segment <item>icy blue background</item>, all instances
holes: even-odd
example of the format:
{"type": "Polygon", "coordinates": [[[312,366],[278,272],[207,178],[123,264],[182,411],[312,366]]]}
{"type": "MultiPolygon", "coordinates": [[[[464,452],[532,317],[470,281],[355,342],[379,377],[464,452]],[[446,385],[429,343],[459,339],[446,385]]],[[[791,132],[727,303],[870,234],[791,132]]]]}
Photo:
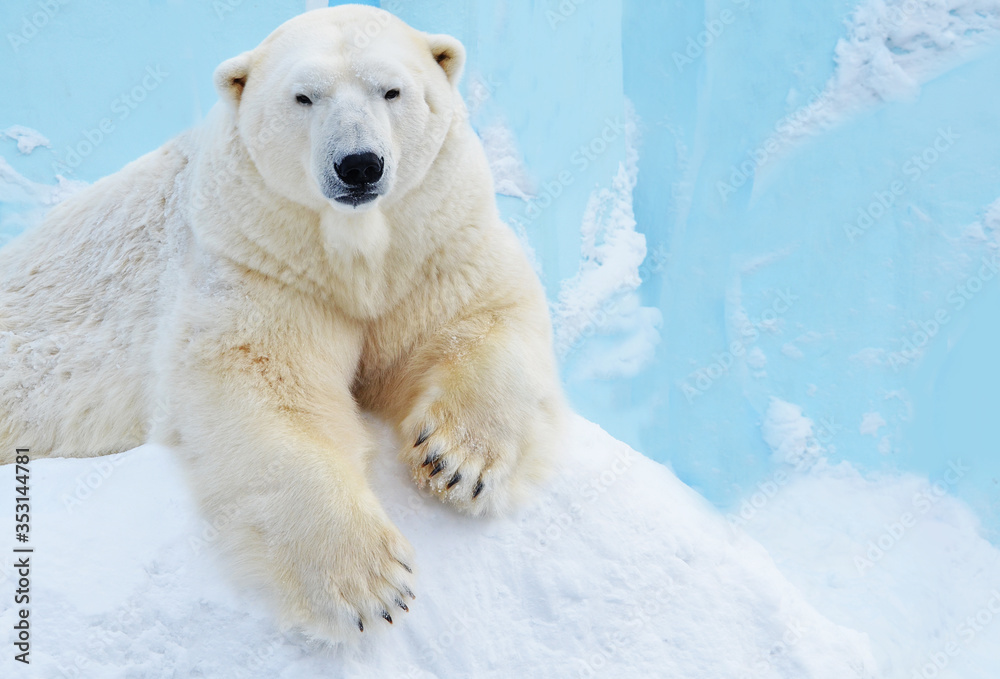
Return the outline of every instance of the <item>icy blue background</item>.
{"type": "MultiPolygon", "coordinates": [[[[846,459],[864,469],[898,469],[940,480],[951,461],[961,460],[972,471],[949,489],[970,502],[994,532],[1000,525],[1000,459],[996,435],[1000,285],[990,280],[960,311],[946,300],[989,252],[960,236],[1000,194],[999,49],[990,49],[926,84],[914,100],[877,106],[807,143],[775,166],[751,199],[751,180],[723,199],[717,187],[773,133],[779,120],[810,102],[834,73],[833,49],[855,4],[846,0],[749,2],[681,2],[397,0],[382,3],[419,29],[455,34],[470,50],[466,84],[477,87],[476,127],[502,120],[513,131],[529,173],[539,187],[570,167],[574,181],[527,230],[552,298],[579,265],[581,218],[592,190],[608,186],[627,150],[621,135],[581,173],[573,165],[574,152],[600,134],[608,119],[623,119],[628,96],[642,123],[634,217],[650,251],[642,271],[641,300],[664,315],[656,355],[635,377],[599,380],[580,377],[581,345],[565,359],[567,387],[576,409],[634,447],[672,466],[679,476],[722,507],[734,506],[774,470],[760,427],[771,396],[797,404],[817,423],[816,437],[832,460],[846,459]],[[698,395],[685,394],[737,338],[730,322],[739,305],[755,320],[771,309],[780,290],[798,299],[745,348],[763,351],[767,365],[756,369],[739,356],[698,395]],[[940,308],[949,311],[948,321],[917,360],[894,369],[884,360],[940,308]],[[843,230],[878,194],[902,177],[907,191],[853,243],[843,230]],[[916,182],[903,175],[904,163],[950,127],[959,138],[916,182]],[[674,56],[726,9],[735,17],[709,47],[678,67],[674,56]],[[887,423],[874,438],[858,430],[865,412],[878,412],[887,423]],[[855,356],[865,348],[883,349],[882,365],[862,362],[855,356]]],[[[304,1],[17,2],[0,5],[0,129],[22,123],[50,137],[53,146],[21,157],[12,140],[0,139],[0,155],[30,180],[53,184],[57,164],[105,118],[114,126],[68,176],[91,183],[199,120],[215,99],[210,77],[217,63],[256,44],[280,22],[304,9],[304,1]],[[115,100],[140,85],[148,66],[169,74],[124,118],[115,100]],[[15,50],[9,39],[48,4],[49,19],[15,50]]],[[[0,204],[0,237],[12,230],[20,205],[9,197],[0,204]]],[[[525,212],[522,200],[501,196],[501,210],[509,219],[525,212]]],[[[582,344],[621,341],[596,334],[582,344]]]]}

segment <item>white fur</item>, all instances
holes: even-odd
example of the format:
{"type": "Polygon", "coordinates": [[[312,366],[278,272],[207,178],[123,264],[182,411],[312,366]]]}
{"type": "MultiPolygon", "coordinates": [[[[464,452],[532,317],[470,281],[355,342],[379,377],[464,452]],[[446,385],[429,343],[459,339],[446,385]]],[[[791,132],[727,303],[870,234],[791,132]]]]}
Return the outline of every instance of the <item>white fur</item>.
{"type": "Polygon", "coordinates": [[[406,442],[400,454],[417,484],[472,515],[503,512],[542,473],[554,450],[563,404],[553,358],[545,296],[514,236],[498,219],[486,160],[456,90],[465,52],[454,38],[421,34],[380,9],[347,6],[310,12],[284,24],[255,49],[221,64],[215,77],[222,99],[204,123],[56,207],[42,224],[0,251],[0,462],[10,463],[15,447],[30,447],[35,456],[91,456],[121,451],[151,438],[176,448],[206,513],[224,517],[224,541],[240,570],[270,588],[286,619],[328,639],[344,639],[383,622],[381,613],[398,615],[412,585],[413,553],[369,489],[364,472],[372,445],[359,413],[369,409],[391,422],[406,442]],[[323,193],[335,157],[365,147],[384,155],[385,173],[376,199],[356,207],[339,203],[323,193]],[[368,41],[357,39],[374,20],[381,30],[368,41]],[[312,106],[295,101],[307,92],[312,106]],[[391,87],[401,96],[385,100],[391,87]]]}

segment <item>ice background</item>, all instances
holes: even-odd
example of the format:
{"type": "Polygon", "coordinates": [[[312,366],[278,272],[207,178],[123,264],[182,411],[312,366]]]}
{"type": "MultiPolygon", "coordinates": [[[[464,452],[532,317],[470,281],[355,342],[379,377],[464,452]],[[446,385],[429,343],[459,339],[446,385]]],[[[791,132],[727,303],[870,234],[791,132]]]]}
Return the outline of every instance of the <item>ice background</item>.
{"type": "MultiPolygon", "coordinates": [[[[1000,223],[1000,3],[995,0],[725,1],[721,2],[389,0],[382,4],[418,28],[457,35],[468,47],[465,95],[493,164],[502,213],[522,234],[550,294],[567,390],[578,413],[670,469],[767,548],[779,569],[832,622],[867,633],[884,677],[926,676],[993,677],[1000,668],[1000,625],[985,624],[969,638],[965,620],[989,609],[1000,580],[1000,460],[994,426],[1000,363],[995,352],[1000,294],[992,271],[1000,223]],[[951,642],[960,650],[940,669],[930,665],[951,642]]],[[[304,9],[303,1],[82,2],[4,2],[0,23],[0,239],[21,231],[79,184],[105,176],[198,120],[216,99],[209,76],[217,63],[256,44],[280,22],[304,9]],[[142,98],[132,109],[121,98],[136,88],[142,98]]]]}

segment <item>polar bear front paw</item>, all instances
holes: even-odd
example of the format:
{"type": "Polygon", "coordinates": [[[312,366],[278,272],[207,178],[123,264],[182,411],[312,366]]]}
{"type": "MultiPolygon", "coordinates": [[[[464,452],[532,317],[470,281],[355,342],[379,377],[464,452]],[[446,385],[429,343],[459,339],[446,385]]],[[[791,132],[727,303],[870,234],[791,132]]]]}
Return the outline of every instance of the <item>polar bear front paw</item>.
{"type": "Polygon", "coordinates": [[[355,517],[354,525],[338,527],[334,535],[313,535],[312,539],[298,546],[298,561],[286,582],[299,582],[299,588],[288,592],[287,606],[290,617],[307,631],[334,640],[347,640],[380,624],[393,624],[393,616],[409,610],[407,603],[415,598],[413,591],[413,550],[405,539],[389,521],[377,515],[355,517]]]}
{"type": "Polygon", "coordinates": [[[404,428],[413,437],[403,443],[402,457],[411,470],[411,475],[416,485],[464,512],[475,515],[503,513],[511,504],[512,484],[519,450],[509,427],[502,425],[493,418],[476,417],[474,413],[461,411],[439,402],[432,405],[420,415],[415,414],[404,428]]]}

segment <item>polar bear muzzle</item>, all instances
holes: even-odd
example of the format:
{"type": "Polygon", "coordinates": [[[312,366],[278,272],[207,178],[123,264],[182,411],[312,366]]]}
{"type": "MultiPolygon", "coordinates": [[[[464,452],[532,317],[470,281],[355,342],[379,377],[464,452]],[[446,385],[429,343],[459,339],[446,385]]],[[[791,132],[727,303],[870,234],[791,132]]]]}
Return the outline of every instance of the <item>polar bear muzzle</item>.
{"type": "Polygon", "coordinates": [[[323,183],[323,192],[328,199],[355,207],[370,202],[381,194],[379,183],[383,176],[385,163],[384,158],[371,151],[363,151],[345,155],[333,163],[333,173],[326,171],[323,183]]]}

